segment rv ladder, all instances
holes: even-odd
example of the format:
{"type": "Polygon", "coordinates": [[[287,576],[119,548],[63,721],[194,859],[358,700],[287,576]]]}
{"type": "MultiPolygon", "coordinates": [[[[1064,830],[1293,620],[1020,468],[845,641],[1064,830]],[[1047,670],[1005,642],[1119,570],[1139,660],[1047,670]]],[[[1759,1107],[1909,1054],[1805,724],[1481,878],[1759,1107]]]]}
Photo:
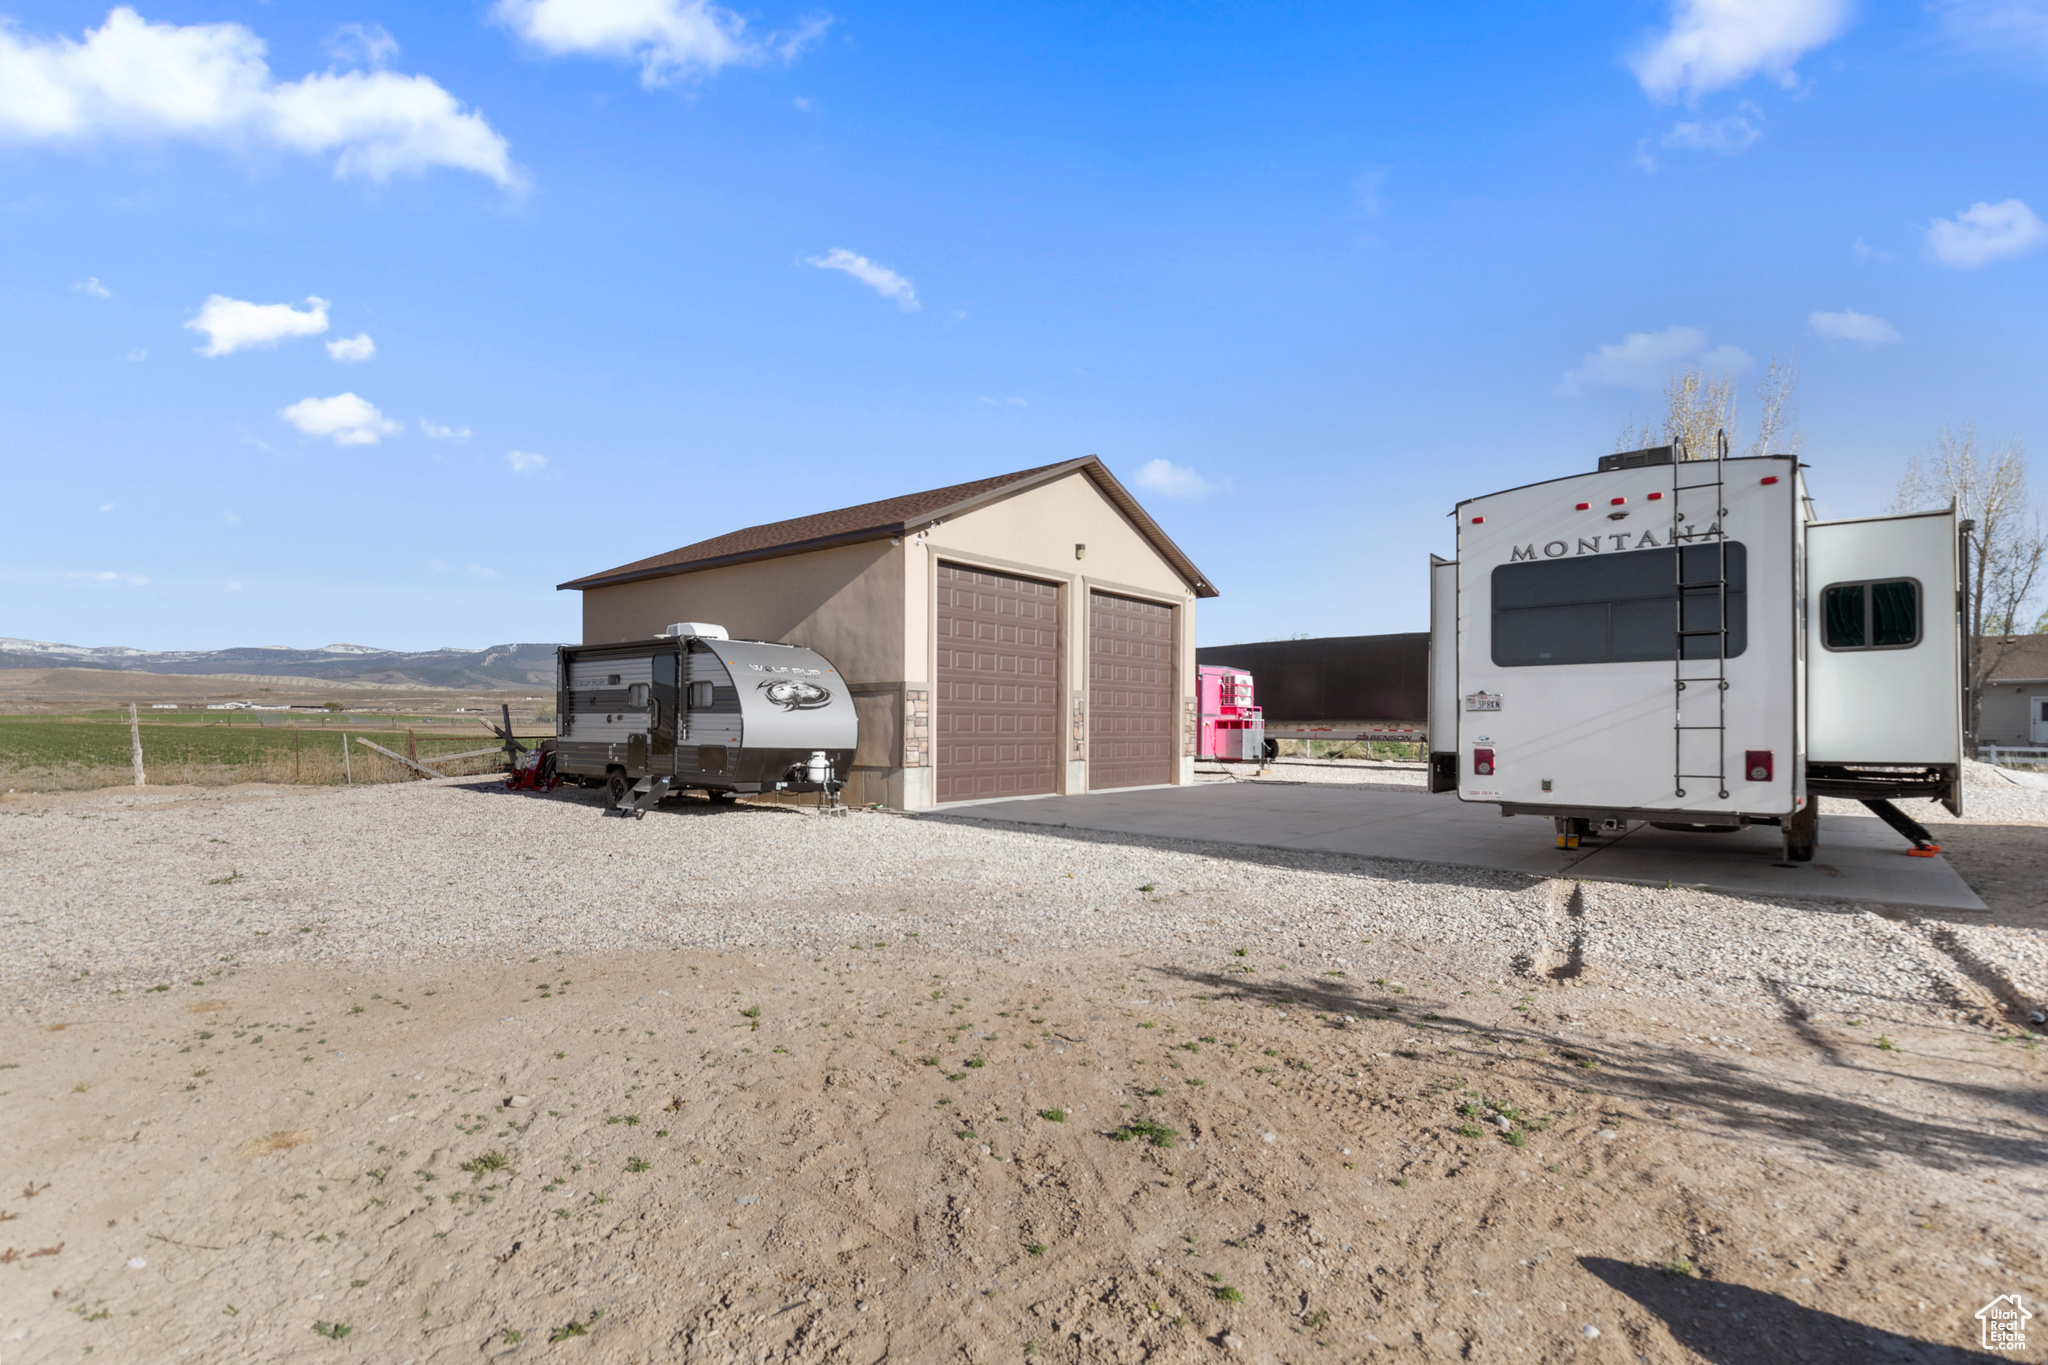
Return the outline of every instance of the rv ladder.
{"type": "MultiPolygon", "coordinates": [[[[1727,541],[1725,529],[1713,540],[1713,563],[1704,564],[1706,545],[1690,547],[1680,538],[1687,523],[1685,492],[1709,492],[1714,500],[1708,526],[1722,526],[1726,515],[1724,473],[1727,444],[1725,432],[1717,432],[1711,480],[1681,482],[1681,469],[1709,461],[1688,461],[1683,438],[1676,439],[1672,467],[1672,546],[1674,553],[1674,795],[1685,799],[1688,780],[1712,780],[1720,800],[1729,797],[1726,770],[1728,620],[1727,541]],[[1713,684],[1713,723],[1687,722],[1686,694],[1691,684],[1713,684]],[[1712,734],[1713,771],[1687,771],[1687,733],[1712,734]],[[1713,592],[1715,626],[1707,628],[1687,624],[1687,602],[1705,605],[1707,591],[1713,592]],[[1695,656],[1688,642],[1712,640],[1711,657],[1695,656]],[[1687,562],[1688,548],[1696,549],[1691,566],[1687,562]],[[1688,568],[1695,575],[1711,570],[1711,577],[1688,576],[1688,568]]],[[[1703,746],[1695,742],[1691,751],[1697,765],[1705,768],[1703,746]]]]}

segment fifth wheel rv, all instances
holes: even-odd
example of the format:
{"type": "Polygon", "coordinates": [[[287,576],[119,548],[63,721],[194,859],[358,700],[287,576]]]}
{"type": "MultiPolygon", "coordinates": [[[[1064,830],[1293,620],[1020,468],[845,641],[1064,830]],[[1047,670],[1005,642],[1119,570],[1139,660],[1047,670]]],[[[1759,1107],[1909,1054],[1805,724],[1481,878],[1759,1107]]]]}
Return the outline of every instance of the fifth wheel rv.
{"type": "Polygon", "coordinates": [[[731,640],[720,626],[692,622],[671,626],[663,637],[612,644],[562,647],[558,664],[556,765],[562,775],[606,786],[611,809],[641,815],[674,789],[702,788],[716,801],[767,791],[823,792],[835,798],[850,770],[857,737],[856,713],[843,679],[824,657],[808,649],[770,642],[731,640]]]}
{"type": "Polygon", "coordinates": [[[1794,456],[1687,459],[1671,446],[1602,457],[1596,471],[1504,491],[1458,504],[1456,560],[1432,559],[1431,788],[1514,814],[1551,816],[1562,848],[1645,821],[1669,828],[1727,830],[1757,823],[1780,826],[1788,861],[1810,861],[1818,842],[1818,796],[1860,800],[1928,856],[1939,850],[1926,830],[1890,803],[1897,798],[1934,798],[1960,816],[1967,657],[1964,540],[1954,512],[1818,521],[1794,456]]]}

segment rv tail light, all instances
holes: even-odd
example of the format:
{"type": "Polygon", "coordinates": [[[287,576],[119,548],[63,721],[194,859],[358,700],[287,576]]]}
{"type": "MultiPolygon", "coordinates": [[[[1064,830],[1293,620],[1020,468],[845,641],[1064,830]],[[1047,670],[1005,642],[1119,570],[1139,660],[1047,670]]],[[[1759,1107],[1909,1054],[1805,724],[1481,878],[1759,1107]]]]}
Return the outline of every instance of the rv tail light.
{"type": "Polygon", "coordinates": [[[1591,504],[1584,502],[1575,504],[1575,510],[1588,510],[1591,504]]]}
{"type": "Polygon", "coordinates": [[[1473,758],[1475,774],[1481,776],[1491,776],[1494,771],[1494,750],[1490,748],[1479,748],[1474,750],[1473,758]]]}
{"type": "Polygon", "coordinates": [[[1745,752],[1744,767],[1748,780],[1755,782],[1768,782],[1772,780],[1774,768],[1773,751],[1750,750],[1745,752]]]}
{"type": "Polygon", "coordinates": [[[1610,505],[1620,506],[1626,503],[1626,497],[1615,497],[1610,499],[1610,505]]]}
{"type": "Polygon", "coordinates": [[[1652,492],[1647,495],[1648,500],[1661,500],[1664,495],[1660,492],[1652,492]]]}
{"type": "Polygon", "coordinates": [[[1484,516],[1476,516],[1471,519],[1471,524],[1483,524],[1484,520],[1484,516]]]}
{"type": "Polygon", "coordinates": [[[1778,476],[1766,476],[1761,481],[1761,485],[1773,485],[1779,482],[1778,476]]]}

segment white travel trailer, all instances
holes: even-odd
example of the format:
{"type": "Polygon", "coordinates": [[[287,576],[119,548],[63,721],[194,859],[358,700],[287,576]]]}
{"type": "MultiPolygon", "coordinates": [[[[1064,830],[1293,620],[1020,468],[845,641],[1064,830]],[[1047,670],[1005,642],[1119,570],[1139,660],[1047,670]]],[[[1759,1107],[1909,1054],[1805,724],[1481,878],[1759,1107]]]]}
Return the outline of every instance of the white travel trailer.
{"type": "Polygon", "coordinates": [[[581,783],[606,785],[610,809],[639,816],[675,790],[702,788],[715,801],[729,801],[744,793],[821,791],[836,800],[851,765],[858,738],[858,720],[843,680],[829,660],[809,649],[774,642],[734,640],[717,624],[686,622],[670,626],[663,636],[611,644],[568,646],[558,649],[557,737],[549,742],[558,772],[581,783]]]}
{"type": "Polygon", "coordinates": [[[1597,471],[1508,490],[1458,504],[1456,560],[1432,559],[1431,790],[1555,820],[1560,848],[1646,821],[1665,827],[1723,831],[1755,823],[1781,826],[1788,861],[1813,858],[1820,795],[1862,801],[1913,842],[1916,854],[1938,851],[1927,831],[1889,803],[1896,798],[1934,797],[1959,816],[1967,670],[1964,544],[1953,512],[1817,521],[1795,456],[1687,460],[1662,447],[1600,458],[1597,471]]]}

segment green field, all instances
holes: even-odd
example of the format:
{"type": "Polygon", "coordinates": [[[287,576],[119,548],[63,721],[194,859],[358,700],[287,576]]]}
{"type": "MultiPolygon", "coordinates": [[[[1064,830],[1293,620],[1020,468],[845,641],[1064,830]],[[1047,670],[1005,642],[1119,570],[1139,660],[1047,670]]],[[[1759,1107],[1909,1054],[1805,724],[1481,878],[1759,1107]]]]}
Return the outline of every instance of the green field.
{"type": "MultiPolygon", "coordinates": [[[[361,735],[398,753],[406,753],[406,727],[377,716],[375,723],[289,728],[279,725],[209,723],[193,719],[146,721],[140,726],[146,774],[152,783],[205,784],[251,780],[321,784],[405,780],[409,771],[354,743],[346,767],[342,759],[343,735],[361,735]]],[[[12,786],[97,786],[131,780],[131,735],[126,718],[107,714],[102,718],[0,716],[0,772],[12,786]]],[[[421,758],[485,748],[497,742],[480,724],[461,729],[439,724],[428,733],[415,723],[421,758]]],[[[490,771],[501,759],[488,755],[447,767],[449,774],[490,771]]]]}

